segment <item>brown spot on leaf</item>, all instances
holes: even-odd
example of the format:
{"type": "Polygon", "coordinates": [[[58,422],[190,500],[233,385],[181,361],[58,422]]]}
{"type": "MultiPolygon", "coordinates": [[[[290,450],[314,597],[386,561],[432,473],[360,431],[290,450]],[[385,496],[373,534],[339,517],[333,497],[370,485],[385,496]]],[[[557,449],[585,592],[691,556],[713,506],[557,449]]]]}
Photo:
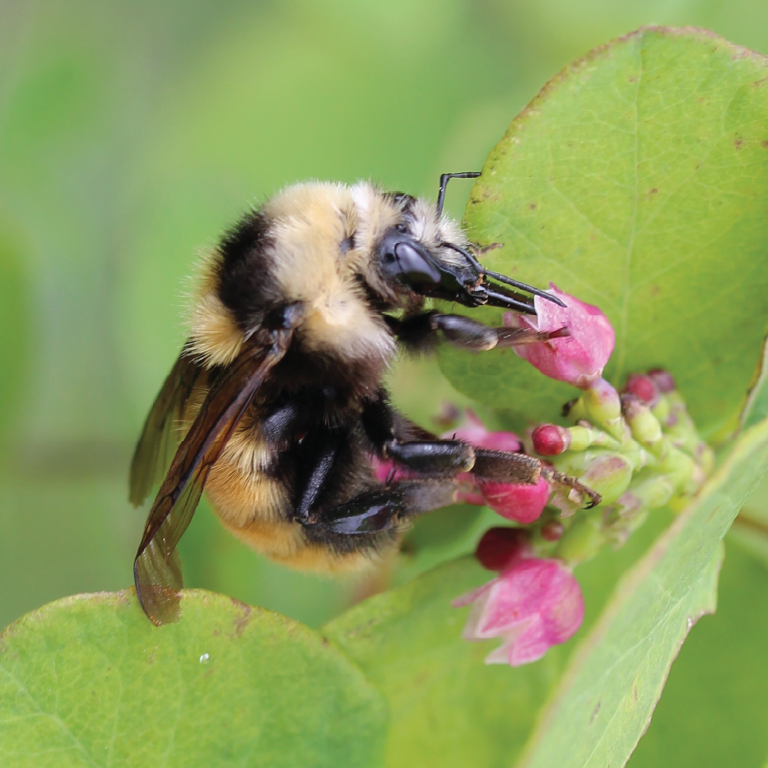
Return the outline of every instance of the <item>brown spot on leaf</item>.
{"type": "Polygon", "coordinates": [[[648,198],[649,200],[653,198],[659,192],[658,188],[653,188],[649,190],[648,194],[648,198]]]}
{"type": "Polygon", "coordinates": [[[528,207],[529,207],[530,210],[535,210],[537,206],[536,205],[535,203],[530,203],[528,207]]]}
{"type": "Polygon", "coordinates": [[[251,611],[251,607],[239,601],[232,599],[233,604],[242,609],[241,615],[237,616],[233,621],[233,626],[234,632],[237,637],[241,636],[247,626],[248,625],[251,611]]]}
{"type": "Polygon", "coordinates": [[[764,148],[768,148],[768,140],[764,140],[761,142],[761,146],[764,148]]]}
{"type": "Polygon", "coordinates": [[[601,706],[601,702],[599,701],[598,701],[591,715],[589,721],[591,725],[599,711],[601,706]]]}
{"type": "Polygon", "coordinates": [[[737,136],[734,140],[734,145],[737,151],[741,149],[743,144],[743,140],[741,137],[737,136]]]}

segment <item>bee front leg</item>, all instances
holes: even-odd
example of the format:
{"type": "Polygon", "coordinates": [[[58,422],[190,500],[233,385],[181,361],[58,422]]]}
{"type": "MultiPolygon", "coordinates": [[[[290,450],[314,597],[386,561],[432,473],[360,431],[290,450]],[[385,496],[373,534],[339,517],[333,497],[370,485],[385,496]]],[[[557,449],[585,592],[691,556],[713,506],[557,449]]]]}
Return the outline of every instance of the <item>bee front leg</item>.
{"type": "Polygon", "coordinates": [[[512,347],[570,335],[567,328],[561,328],[551,332],[540,332],[533,329],[502,326],[492,327],[463,315],[445,314],[433,311],[414,315],[401,319],[387,318],[399,341],[407,348],[420,351],[434,347],[442,338],[455,347],[477,352],[512,347]]]}

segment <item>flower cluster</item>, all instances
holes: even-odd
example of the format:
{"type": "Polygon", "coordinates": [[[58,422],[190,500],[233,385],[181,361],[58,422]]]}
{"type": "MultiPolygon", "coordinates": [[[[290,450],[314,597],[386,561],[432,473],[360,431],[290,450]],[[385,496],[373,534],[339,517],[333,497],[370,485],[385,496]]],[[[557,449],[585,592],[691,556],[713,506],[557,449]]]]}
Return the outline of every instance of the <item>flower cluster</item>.
{"type": "MultiPolygon", "coordinates": [[[[572,568],[593,556],[605,544],[620,545],[645,519],[651,509],[667,505],[674,507],[699,489],[713,465],[713,452],[700,438],[670,373],[660,370],[630,375],[621,393],[601,376],[616,339],[610,323],[598,308],[575,300],[551,284],[550,291],[567,305],[563,308],[536,296],[536,322],[514,315],[504,321],[546,332],[568,327],[570,335],[516,347],[515,352],[547,376],[579,387],[583,393],[565,407],[573,426],[540,425],[529,435],[533,450],[554,468],[549,478],[569,476],[601,495],[603,501],[595,510],[581,511],[586,499],[578,488],[563,482],[552,485],[542,478],[537,486],[477,481],[467,474],[461,497],[467,503],[484,504],[526,528],[490,529],[479,543],[476,556],[484,567],[500,572],[495,579],[453,602],[456,607],[472,605],[463,636],[472,640],[500,637],[504,643],[487,657],[487,663],[525,664],[540,658],[550,646],[567,641],[581,625],[585,606],[572,568]]],[[[522,441],[511,432],[488,432],[475,414],[468,413],[467,423],[449,434],[478,446],[515,451],[522,449],[522,441]]]]}

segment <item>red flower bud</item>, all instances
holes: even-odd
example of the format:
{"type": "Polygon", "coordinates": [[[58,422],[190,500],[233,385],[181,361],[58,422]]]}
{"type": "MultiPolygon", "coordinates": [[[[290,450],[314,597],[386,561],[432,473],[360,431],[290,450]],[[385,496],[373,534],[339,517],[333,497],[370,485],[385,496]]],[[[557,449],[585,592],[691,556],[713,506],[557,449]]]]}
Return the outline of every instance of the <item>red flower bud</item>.
{"type": "Polygon", "coordinates": [[[502,527],[494,527],[484,533],[475,550],[475,556],[483,567],[489,570],[501,571],[511,566],[514,561],[523,556],[532,556],[528,533],[520,528],[502,527]]]}
{"type": "Polygon", "coordinates": [[[631,374],[627,379],[624,390],[627,393],[633,394],[646,404],[652,407],[658,403],[660,396],[659,388],[655,380],[650,376],[638,374],[631,374]]]}
{"type": "Polygon", "coordinates": [[[553,424],[542,424],[534,429],[532,435],[532,439],[534,450],[539,454],[545,456],[553,456],[561,454],[570,447],[571,439],[570,430],[553,424]]]}
{"type": "Polygon", "coordinates": [[[564,530],[563,524],[556,520],[550,520],[541,526],[541,535],[544,540],[551,542],[557,541],[562,537],[564,530]]]}

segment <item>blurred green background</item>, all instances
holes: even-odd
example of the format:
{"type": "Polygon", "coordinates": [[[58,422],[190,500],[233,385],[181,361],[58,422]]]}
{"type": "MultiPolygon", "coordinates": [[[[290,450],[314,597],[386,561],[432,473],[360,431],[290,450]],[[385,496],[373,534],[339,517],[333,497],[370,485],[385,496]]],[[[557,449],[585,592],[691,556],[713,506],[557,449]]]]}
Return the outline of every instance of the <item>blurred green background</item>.
{"type": "MultiPolygon", "coordinates": [[[[0,4],[0,627],[43,603],[70,593],[126,588],[146,510],[133,510],[126,501],[127,467],[142,421],[185,336],[183,322],[185,282],[198,255],[248,206],[288,183],[308,177],[351,182],[362,177],[417,194],[434,195],[440,172],[477,169],[519,109],[566,63],[611,38],[648,23],[705,26],[744,46],[768,53],[768,4],[761,0],[439,0],[239,2],[34,2],[18,0],[0,4]]],[[[260,559],[226,535],[204,505],[181,544],[188,585],[220,591],[318,625],[372,586],[295,574],[260,559]]],[[[397,401],[425,425],[452,391],[431,362],[403,363],[391,375],[397,401]]],[[[470,187],[454,182],[448,208],[459,216],[470,187]]]]}

